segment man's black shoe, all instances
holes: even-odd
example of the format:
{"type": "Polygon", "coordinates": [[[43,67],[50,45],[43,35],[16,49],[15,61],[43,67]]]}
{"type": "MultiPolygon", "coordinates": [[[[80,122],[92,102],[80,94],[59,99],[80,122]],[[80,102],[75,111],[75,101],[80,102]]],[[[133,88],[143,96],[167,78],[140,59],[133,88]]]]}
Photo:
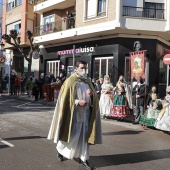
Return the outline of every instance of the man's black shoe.
{"type": "Polygon", "coordinates": [[[61,155],[61,154],[57,152],[57,155],[58,161],[63,161],[63,155],[61,155]]]}
{"type": "Polygon", "coordinates": [[[134,122],[131,124],[140,124],[138,122],[134,122]]]}
{"type": "Polygon", "coordinates": [[[84,162],[80,160],[82,159],[79,159],[79,163],[87,170],[93,170],[93,167],[90,166],[88,161],[84,162]]]}

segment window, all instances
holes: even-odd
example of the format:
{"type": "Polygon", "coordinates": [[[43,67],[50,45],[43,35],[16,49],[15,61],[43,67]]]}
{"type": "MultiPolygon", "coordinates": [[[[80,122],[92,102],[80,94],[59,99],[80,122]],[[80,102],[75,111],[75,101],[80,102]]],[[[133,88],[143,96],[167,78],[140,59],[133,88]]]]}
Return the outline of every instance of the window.
{"type": "Polygon", "coordinates": [[[22,4],[22,0],[15,0],[16,7],[17,6],[18,6],[22,4]]]}
{"type": "Polygon", "coordinates": [[[47,63],[46,74],[50,75],[53,74],[55,78],[56,77],[59,76],[60,70],[60,61],[58,60],[54,61],[47,61],[47,63]]]}
{"type": "Polygon", "coordinates": [[[161,59],[159,65],[159,83],[162,84],[166,84],[167,74],[167,66],[163,63],[163,59],[161,59]]]}
{"type": "Polygon", "coordinates": [[[7,11],[12,9],[13,8],[18,6],[22,4],[22,0],[7,0],[7,11]]]}
{"type": "Polygon", "coordinates": [[[105,75],[109,75],[111,81],[113,84],[113,77],[114,73],[113,64],[114,62],[113,57],[100,57],[98,58],[99,57],[95,58],[94,65],[93,79],[94,78],[99,79],[100,76],[104,77],[105,75]]]}
{"type": "Polygon", "coordinates": [[[94,18],[102,16],[106,16],[106,12],[107,0],[86,0],[86,17],[87,19],[94,18]]]}
{"type": "Polygon", "coordinates": [[[54,15],[49,15],[51,16],[44,17],[44,32],[48,32],[53,30],[52,26],[53,26],[54,19],[54,15]]]}
{"type": "Polygon", "coordinates": [[[21,26],[21,21],[20,21],[7,25],[7,29],[6,33],[9,34],[10,34],[10,30],[14,29],[18,31],[17,32],[18,34],[22,33],[20,32],[21,26]]]}
{"type": "Polygon", "coordinates": [[[34,0],[28,0],[29,5],[30,4],[34,4],[34,0]]]}
{"type": "Polygon", "coordinates": [[[147,3],[149,2],[145,3],[144,17],[152,18],[156,18],[163,19],[164,17],[164,4],[162,3],[147,3]]]}
{"type": "Polygon", "coordinates": [[[20,36],[21,33],[21,23],[14,25],[14,28],[20,36]]]}
{"type": "Polygon", "coordinates": [[[92,18],[96,17],[97,7],[97,3],[96,5],[97,1],[95,0],[87,0],[86,3],[86,7],[87,11],[86,14],[86,18],[92,18]]]}
{"type": "Polygon", "coordinates": [[[106,0],[98,0],[98,16],[106,16],[106,0]]]}

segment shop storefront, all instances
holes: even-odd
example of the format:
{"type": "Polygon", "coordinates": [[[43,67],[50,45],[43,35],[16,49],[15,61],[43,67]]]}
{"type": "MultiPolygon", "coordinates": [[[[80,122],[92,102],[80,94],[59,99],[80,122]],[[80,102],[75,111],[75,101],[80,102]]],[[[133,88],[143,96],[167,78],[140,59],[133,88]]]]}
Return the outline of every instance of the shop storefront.
{"type": "MultiPolygon", "coordinates": [[[[162,59],[164,55],[164,49],[170,50],[168,46],[154,39],[143,39],[121,38],[115,38],[113,39],[105,39],[93,41],[74,43],[75,47],[75,61],[80,60],[85,60],[88,64],[88,73],[90,77],[98,79],[101,75],[103,78],[106,74],[110,76],[111,82],[115,85],[120,75],[124,75],[127,82],[130,84],[131,80],[130,63],[130,55],[129,53],[133,51],[133,46],[135,41],[139,40],[142,44],[142,50],[146,50],[146,60],[148,63],[148,82],[149,86],[156,85],[160,91],[165,91],[166,85],[166,72],[165,68],[166,66],[162,63],[162,59]]],[[[47,47],[41,50],[41,54],[43,57],[43,62],[40,63],[40,73],[43,72],[49,74],[53,74],[58,76],[61,71],[65,73],[68,77],[73,71],[73,44],[67,44],[69,45],[47,47]]],[[[161,97],[164,95],[162,92],[161,97]]]]}

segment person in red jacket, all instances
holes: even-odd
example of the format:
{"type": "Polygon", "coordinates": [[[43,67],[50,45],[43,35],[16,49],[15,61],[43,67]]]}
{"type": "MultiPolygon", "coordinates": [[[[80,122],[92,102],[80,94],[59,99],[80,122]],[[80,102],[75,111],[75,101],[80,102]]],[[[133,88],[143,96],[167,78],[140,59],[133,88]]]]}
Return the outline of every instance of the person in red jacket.
{"type": "Polygon", "coordinates": [[[16,96],[19,97],[20,90],[21,86],[21,80],[19,76],[18,75],[15,79],[15,88],[16,96]]]}

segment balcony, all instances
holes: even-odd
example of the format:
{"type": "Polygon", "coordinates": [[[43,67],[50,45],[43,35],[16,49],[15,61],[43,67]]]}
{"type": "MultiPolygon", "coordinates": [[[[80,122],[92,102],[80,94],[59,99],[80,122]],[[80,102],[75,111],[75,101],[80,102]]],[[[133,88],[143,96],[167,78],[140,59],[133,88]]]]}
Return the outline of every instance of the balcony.
{"type": "Polygon", "coordinates": [[[34,36],[40,36],[53,33],[56,32],[58,32],[70,29],[75,28],[75,17],[67,18],[63,17],[61,20],[57,20],[56,22],[47,23],[44,25],[38,26],[40,27],[35,27],[34,30],[34,36]]]}
{"type": "Polygon", "coordinates": [[[64,9],[75,6],[76,2],[76,0],[34,0],[34,12],[38,13],[39,14],[43,14],[43,13],[57,9],[64,9]]]}
{"type": "Polygon", "coordinates": [[[34,5],[36,5],[46,1],[48,0],[34,0],[34,5]]]}
{"type": "Polygon", "coordinates": [[[123,6],[123,16],[139,17],[150,18],[160,19],[164,19],[164,11],[166,10],[162,9],[157,9],[149,8],[135,7],[127,6],[123,6]]]}

